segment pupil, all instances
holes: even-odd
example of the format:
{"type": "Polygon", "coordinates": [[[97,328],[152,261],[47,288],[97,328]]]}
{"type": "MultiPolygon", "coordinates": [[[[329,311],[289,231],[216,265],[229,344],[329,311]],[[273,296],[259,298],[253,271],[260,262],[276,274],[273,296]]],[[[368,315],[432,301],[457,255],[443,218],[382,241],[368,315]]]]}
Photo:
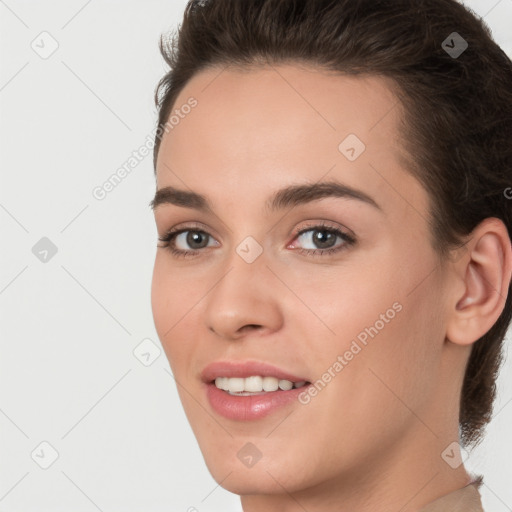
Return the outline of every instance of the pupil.
{"type": "Polygon", "coordinates": [[[199,243],[200,245],[201,239],[202,238],[207,238],[202,236],[205,234],[198,232],[189,232],[188,236],[187,237],[187,243],[191,246],[195,245],[193,244],[195,243],[199,243]]]}
{"type": "Polygon", "coordinates": [[[320,245],[324,244],[326,240],[328,240],[333,237],[333,234],[328,231],[325,230],[321,231],[317,230],[317,232],[316,230],[317,236],[313,237],[315,238],[315,242],[320,244],[320,245]]]}

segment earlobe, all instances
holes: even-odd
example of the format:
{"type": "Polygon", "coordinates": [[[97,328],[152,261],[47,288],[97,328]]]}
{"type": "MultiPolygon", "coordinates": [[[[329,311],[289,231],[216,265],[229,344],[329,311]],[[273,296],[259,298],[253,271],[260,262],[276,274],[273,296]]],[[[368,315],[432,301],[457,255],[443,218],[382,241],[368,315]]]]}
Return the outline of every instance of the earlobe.
{"type": "Polygon", "coordinates": [[[492,327],[502,313],[506,300],[510,284],[512,264],[512,251],[511,244],[506,227],[499,219],[491,218],[485,220],[474,230],[470,242],[466,245],[469,250],[466,256],[456,263],[459,270],[458,275],[463,276],[463,295],[455,298],[455,302],[448,323],[446,336],[449,341],[462,345],[468,345],[476,341],[492,327]]]}

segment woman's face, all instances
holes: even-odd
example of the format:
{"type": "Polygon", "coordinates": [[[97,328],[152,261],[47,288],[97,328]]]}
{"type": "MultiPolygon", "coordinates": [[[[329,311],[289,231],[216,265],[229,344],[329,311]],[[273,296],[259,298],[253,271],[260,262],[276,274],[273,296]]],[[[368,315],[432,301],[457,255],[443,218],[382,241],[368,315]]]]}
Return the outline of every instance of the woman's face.
{"type": "Polygon", "coordinates": [[[450,393],[441,361],[445,345],[446,293],[442,271],[429,241],[427,192],[405,170],[398,138],[399,106],[385,78],[337,76],[288,64],[245,71],[210,69],[197,74],[181,92],[174,106],[176,117],[163,137],[157,163],[157,190],[170,188],[205,197],[162,194],[154,212],[160,238],[172,229],[181,231],[169,245],[157,249],[152,286],[152,306],[156,329],[167,355],[185,411],[212,476],[228,490],[240,494],[292,492],[342,478],[346,481],[382,471],[398,456],[409,466],[420,463],[422,450],[431,450],[446,417],[438,414],[440,398],[450,393]],[[284,382],[278,390],[235,396],[211,384],[215,377],[234,393],[244,384],[251,390],[275,388],[275,377],[282,381],[307,381],[301,389],[284,382]],[[347,189],[317,188],[323,183],[337,184],[347,189]],[[233,362],[234,366],[209,367],[214,362],[233,362]],[[171,248],[191,253],[185,257],[171,253],[171,248]],[[251,367],[243,363],[271,364],[251,367]]]}

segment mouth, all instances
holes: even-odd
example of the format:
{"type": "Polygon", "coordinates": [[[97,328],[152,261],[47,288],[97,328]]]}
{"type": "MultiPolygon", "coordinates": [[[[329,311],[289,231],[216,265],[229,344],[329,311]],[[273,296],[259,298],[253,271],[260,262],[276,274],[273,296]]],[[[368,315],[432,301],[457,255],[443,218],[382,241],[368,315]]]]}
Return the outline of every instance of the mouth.
{"type": "Polygon", "coordinates": [[[213,412],[231,420],[242,421],[255,420],[288,407],[299,405],[297,398],[312,383],[306,378],[299,376],[273,365],[257,361],[235,361],[218,361],[207,365],[201,373],[201,380],[203,381],[206,397],[213,412]]]}
{"type": "Polygon", "coordinates": [[[298,389],[310,384],[310,382],[305,380],[293,381],[286,379],[280,379],[274,376],[269,376],[254,375],[247,377],[218,377],[209,383],[214,384],[217,388],[233,396],[251,396],[262,395],[278,391],[288,391],[292,389],[298,389]]]}

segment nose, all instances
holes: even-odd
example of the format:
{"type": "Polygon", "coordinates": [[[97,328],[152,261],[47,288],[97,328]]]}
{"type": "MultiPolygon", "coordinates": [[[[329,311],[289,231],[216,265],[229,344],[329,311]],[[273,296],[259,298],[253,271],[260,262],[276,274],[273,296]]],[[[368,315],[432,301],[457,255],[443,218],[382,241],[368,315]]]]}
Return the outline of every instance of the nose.
{"type": "Polygon", "coordinates": [[[258,331],[262,334],[279,330],[283,322],[283,316],[279,298],[283,292],[279,287],[281,283],[269,268],[263,255],[249,264],[236,254],[230,261],[230,265],[214,286],[205,299],[207,303],[204,312],[204,321],[208,330],[227,340],[236,340],[242,338],[249,332],[258,331]]]}

